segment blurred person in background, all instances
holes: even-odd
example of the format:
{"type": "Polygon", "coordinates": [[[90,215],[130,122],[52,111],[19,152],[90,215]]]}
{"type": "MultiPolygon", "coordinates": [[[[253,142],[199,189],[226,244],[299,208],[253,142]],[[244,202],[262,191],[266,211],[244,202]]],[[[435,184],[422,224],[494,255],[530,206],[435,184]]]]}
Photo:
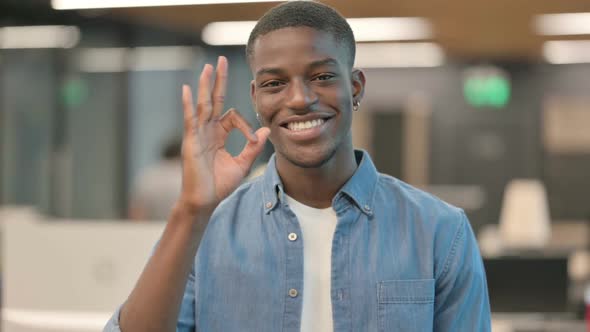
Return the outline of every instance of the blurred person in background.
{"type": "Polygon", "coordinates": [[[267,165],[265,164],[261,164],[251,169],[250,173],[249,173],[245,179],[245,181],[252,181],[259,177],[263,175],[266,169],[267,165]]]}
{"type": "Polygon", "coordinates": [[[139,221],[152,220],[166,220],[180,193],[182,177],[181,150],[182,140],[178,139],[174,139],[165,145],[161,153],[161,159],[155,164],[141,171],[134,183],[130,199],[128,217],[133,220],[139,221]]]}
{"type": "Polygon", "coordinates": [[[464,212],[394,178],[378,173],[368,153],[353,149],[351,135],[352,112],[357,109],[365,90],[365,73],[353,67],[355,52],[354,36],[345,19],[330,7],[312,1],[291,1],[273,8],[260,19],[251,33],[246,52],[254,78],[250,88],[254,108],[263,127],[255,131],[236,110],[224,111],[228,63],[225,57],[219,57],[214,78],[214,67],[206,64],[200,77],[196,106],[188,86],[183,87],[185,132],[182,150],[182,190],[156,249],[127,300],[108,322],[105,331],[269,331],[490,331],[490,311],[484,269],[474,236],[464,212]],[[268,138],[276,150],[262,177],[239,187],[268,138]],[[249,140],[242,152],[233,158],[225,149],[224,143],[232,129],[240,130],[249,140]]]}

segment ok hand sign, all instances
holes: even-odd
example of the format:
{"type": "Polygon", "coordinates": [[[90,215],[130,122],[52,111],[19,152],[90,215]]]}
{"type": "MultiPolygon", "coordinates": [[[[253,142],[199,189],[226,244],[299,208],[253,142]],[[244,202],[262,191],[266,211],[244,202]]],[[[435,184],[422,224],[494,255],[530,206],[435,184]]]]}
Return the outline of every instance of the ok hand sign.
{"type": "Polygon", "coordinates": [[[266,127],[260,128],[254,134],[248,122],[233,108],[222,114],[225,100],[228,66],[227,59],[221,55],[218,60],[213,91],[210,91],[211,82],[214,68],[210,64],[205,65],[200,76],[197,104],[195,108],[190,87],[184,84],[182,93],[184,116],[184,131],[182,151],[182,181],[181,202],[197,210],[203,209],[210,210],[214,209],[219,203],[223,199],[233,192],[248,173],[255,159],[261,152],[270,133],[270,129],[266,127]],[[248,141],[241,153],[235,157],[231,156],[225,149],[225,142],[230,133],[234,128],[241,131],[248,141]]]}

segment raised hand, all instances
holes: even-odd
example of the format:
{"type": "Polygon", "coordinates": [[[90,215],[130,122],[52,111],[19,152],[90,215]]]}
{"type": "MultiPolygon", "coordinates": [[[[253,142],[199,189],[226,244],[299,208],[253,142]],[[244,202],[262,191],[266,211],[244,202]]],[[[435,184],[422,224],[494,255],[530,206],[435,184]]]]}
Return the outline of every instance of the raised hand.
{"type": "Polygon", "coordinates": [[[198,103],[195,110],[190,88],[183,85],[184,131],[182,154],[183,173],[181,196],[174,208],[153,254],[141,275],[134,289],[122,308],[119,317],[121,330],[128,332],[139,331],[175,331],[183,295],[200,241],[214,208],[237,187],[248,171],[256,157],[261,151],[270,132],[269,128],[262,128],[252,134],[250,125],[234,110],[229,110],[222,115],[227,76],[227,61],[223,56],[218,59],[216,79],[212,93],[210,90],[213,68],[210,64],[205,66],[200,78],[198,96],[198,103]],[[239,156],[233,158],[225,149],[225,141],[233,128],[240,130],[249,141],[239,156]]]}
{"type": "Polygon", "coordinates": [[[228,66],[226,57],[219,57],[216,70],[216,75],[213,91],[210,91],[213,72],[214,68],[210,64],[205,65],[200,77],[196,110],[194,105],[190,86],[184,85],[182,93],[184,116],[184,133],[182,151],[182,160],[183,170],[180,203],[197,210],[201,209],[212,210],[237,187],[248,173],[255,159],[261,152],[271,130],[265,127],[258,129],[254,134],[250,125],[234,108],[223,113],[227,81],[227,70],[228,66]],[[230,133],[234,128],[241,131],[248,141],[241,153],[235,158],[225,150],[225,142],[230,133]]]}

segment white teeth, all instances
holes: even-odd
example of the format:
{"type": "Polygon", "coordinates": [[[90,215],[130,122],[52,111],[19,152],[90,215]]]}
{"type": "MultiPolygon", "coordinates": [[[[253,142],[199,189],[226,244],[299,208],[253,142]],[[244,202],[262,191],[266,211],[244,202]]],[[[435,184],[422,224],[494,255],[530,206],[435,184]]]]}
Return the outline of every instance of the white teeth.
{"type": "Polygon", "coordinates": [[[288,129],[294,131],[299,131],[307,129],[310,129],[321,125],[326,121],[323,119],[315,119],[315,120],[299,122],[292,122],[287,125],[288,129]]]}

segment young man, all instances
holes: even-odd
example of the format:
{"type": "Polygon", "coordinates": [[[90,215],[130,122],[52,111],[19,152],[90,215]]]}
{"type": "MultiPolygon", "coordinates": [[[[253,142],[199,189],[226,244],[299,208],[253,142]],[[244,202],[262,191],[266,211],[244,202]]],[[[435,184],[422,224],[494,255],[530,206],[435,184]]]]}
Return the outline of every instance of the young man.
{"type": "Polygon", "coordinates": [[[368,154],[353,149],[351,135],[352,113],[363,97],[365,78],[363,72],[353,68],[355,44],[351,29],[343,18],[329,7],[310,1],[294,1],[275,7],[260,19],[248,42],[247,55],[254,78],[250,87],[253,104],[263,127],[254,133],[237,111],[231,110],[222,115],[227,75],[227,60],[219,57],[213,91],[209,91],[214,67],[206,65],[201,74],[195,115],[190,89],[183,87],[185,130],[183,146],[183,182],[181,194],[159,243],[129,298],[106,327],[106,331],[298,331],[490,331],[490,316],[485,275],[473,233],[462,211],[393,178],[377,172],[368,154]],[[277,151],[262,177],[237,189],[268,137],[277,151]],[[224,150],[224,141],[233,128],[239,129],[249,140],[241,154],[234,158],[224,150]]]}

